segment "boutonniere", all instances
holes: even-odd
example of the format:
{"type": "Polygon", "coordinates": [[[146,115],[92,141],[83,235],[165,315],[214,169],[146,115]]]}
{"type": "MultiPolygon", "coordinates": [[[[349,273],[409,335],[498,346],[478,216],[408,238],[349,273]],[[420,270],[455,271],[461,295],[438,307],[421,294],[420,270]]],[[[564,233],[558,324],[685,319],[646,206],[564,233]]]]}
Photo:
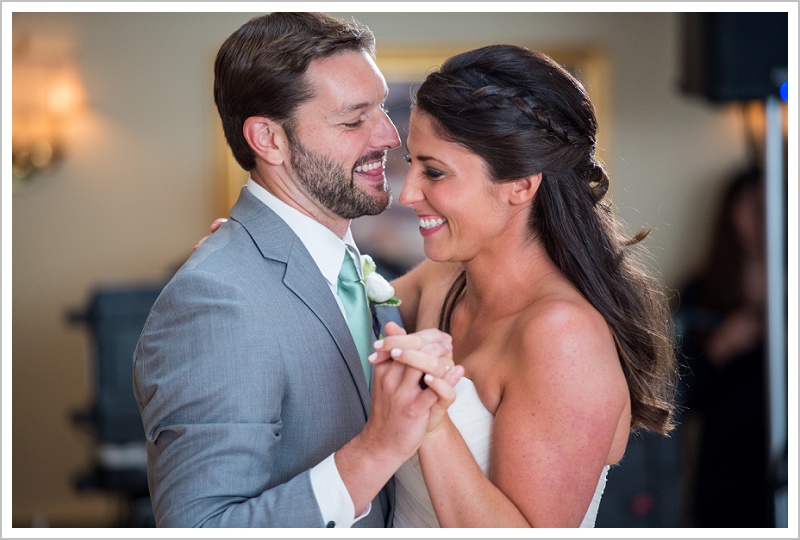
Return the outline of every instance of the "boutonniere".
{"type": "Polygon", "coordinates": [[[361,255],[363,281],[368,299],[371,305],[394,306],[400,306],[401,300],[395,294],[394,288],[385,278],[376,272],[376,265],[370,255],[361,255]]]}

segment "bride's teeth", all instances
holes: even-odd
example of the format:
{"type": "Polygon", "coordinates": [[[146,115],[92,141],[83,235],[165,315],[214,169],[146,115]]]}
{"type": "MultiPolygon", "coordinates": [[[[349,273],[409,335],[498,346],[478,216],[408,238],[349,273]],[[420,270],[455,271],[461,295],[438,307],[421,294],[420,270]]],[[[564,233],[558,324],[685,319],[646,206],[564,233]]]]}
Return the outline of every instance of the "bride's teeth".
{"type": "Polygon", "coordinates": [[[419,226],[424,229],[428,229],[440,226],[446,222],[446,219],[442,218],[432,219],[419,218],[419,226]]]}

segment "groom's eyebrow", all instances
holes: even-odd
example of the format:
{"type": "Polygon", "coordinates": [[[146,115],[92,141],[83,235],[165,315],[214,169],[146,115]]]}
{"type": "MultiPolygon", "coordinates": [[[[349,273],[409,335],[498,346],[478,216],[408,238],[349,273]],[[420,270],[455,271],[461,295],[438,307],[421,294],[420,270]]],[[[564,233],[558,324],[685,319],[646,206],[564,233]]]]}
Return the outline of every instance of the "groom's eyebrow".
{"type": "Polygon", "coordinates": [[[336,113],[343,116],[353,112],[364,109],[368,108],[371,104],[370,102],[362,102],[362,103],[343,105],[336,113]]]}
{"type": "MultiPolygon", "coordinates": [[[[374,102],[372,101],[367,101],[353,104],[345,104],[340,107],[337,113],[342,115],[346,115],[359,110],[366,109],[372,106],[374,102]]],[[[388,87],[384,93],[383,104],[388,96],[388,87]]]]}

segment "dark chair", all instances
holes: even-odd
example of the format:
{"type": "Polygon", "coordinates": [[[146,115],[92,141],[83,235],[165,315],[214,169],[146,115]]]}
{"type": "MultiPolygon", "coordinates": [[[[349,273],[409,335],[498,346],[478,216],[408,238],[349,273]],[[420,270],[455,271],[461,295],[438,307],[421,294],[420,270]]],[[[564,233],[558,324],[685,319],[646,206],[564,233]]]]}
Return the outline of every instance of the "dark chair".
{"type": "Polygon", "coordinates": [[[131,527],[155,527],[147,482],[145,439],[141,419],[133,393],[132,370],[132,358],[136,344],[150,310],[165,283],[147,283],[133,285],[102,286],[95,289],[88,306],[84,309],[70,310],[67,315],[69,324],[85,326],[89,331],[92,345],[90,349],[93,378],[93,399],[88,409],[75,412],[71,420],[76,426],[89,428],[94,444],[92,462],[87,470],[79,473],[74,485],[79,491],[96,490],[108,492],[122,497],[124,508],[119,525],[131,527]]]}

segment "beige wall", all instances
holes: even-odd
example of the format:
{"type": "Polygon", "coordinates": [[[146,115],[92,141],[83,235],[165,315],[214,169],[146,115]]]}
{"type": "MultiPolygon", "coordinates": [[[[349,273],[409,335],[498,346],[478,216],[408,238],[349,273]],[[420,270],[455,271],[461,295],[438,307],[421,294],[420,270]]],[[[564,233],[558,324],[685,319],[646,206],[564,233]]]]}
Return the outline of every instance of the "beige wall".
{"type": "MultiPolygon", "coordinates": [[[[74,474],[88,466],[92,440],[70,424],[68,414],[90,403],[88,336],[83,330],[65,325],[66,310],[83,305],[99,282],[152,279],[180,263],[222,210],[216,201],[220,191],[217,119],[211,96],[211,62],[222,40],[251,15],[242,13],[164,14],[140,13],[14,13],[13,36],[28,32],[32,38],[60,39],[69,46],[88,90],[87,110],[72,131],[62,164],[13,194],[13,316],[12,327],[13,349],[13,514],[16,525],[25,525],[38,516],[53,524],[104,523],[114,518],[117,507],[100,497],[76,494],[70,487],[74,474]]],[[[505,41],[545,48],[588,46],[606,51],[609,62],[609,126],[601,126],[601,134],[609,141],[614,203],[632,230],[646,225],[655,229],[648,243],[669,286],[676,286],[699,256],[721,177],[745,158],[742,127],[732,109],[685,97],[676,90],[679,67],[679,16],[668,13],[384,14],[366,13],[355,16],[374,30],[380,46],[461,44],[468,45],[505,41]]]]}

